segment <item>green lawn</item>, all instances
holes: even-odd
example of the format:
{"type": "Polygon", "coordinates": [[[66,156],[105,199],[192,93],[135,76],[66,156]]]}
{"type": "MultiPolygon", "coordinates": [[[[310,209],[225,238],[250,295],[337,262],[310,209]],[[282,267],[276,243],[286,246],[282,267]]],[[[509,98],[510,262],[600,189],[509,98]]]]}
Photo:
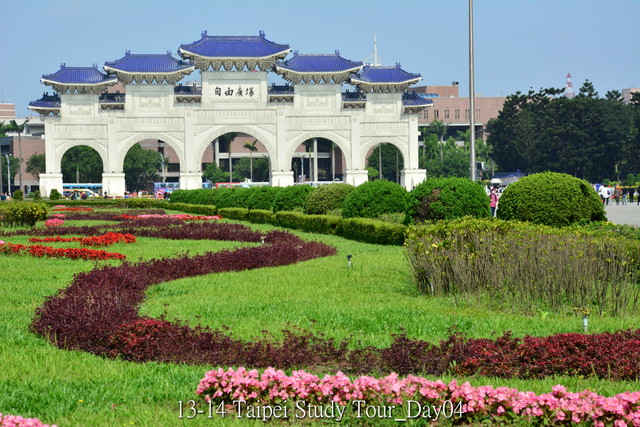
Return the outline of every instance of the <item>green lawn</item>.
{"type": "MultiPolygon", "coordinates": [[[[322,332],[336,338],[351,336],[365,344],[380,346],[390,343],[390,335],[404,329],[410,337],[435,341],[448,337],[448,329],[454,325],[471,337],[487,337],[509,329],[516,335],[549,335],[557,332],[581,332],[581,320],[575,316],[545,315],[527,316],[492,310],[473,302],[459,307],[450,300],[425,297],[416,293],[402,248],[358,243],[338,237],[296,233],[306,239],[316,239],[338,247],[338,255],[289,266],[234,273],[217,274],[160,284],[149,289],[147,301],[140,310],[155,317],[166,311],[170,317],[208,325],[212,327],[229,326],[235,335],[247,339],[258,336],[265,329],[276,335],[289,324],[322,332]],[[353,255],[353,269],[347,269],[346,254],[353,255]]],[[[204,416],[191,420],[178,420],[178,402],[193,399],[198,381],[211,366],[190,366],[153,363],[140,364],[102,358],[90,354],[60,350],[28,330],[34,311],[48,296],[69,285],[74,274],[93,268],[93,262],[61,259],[37,259],[26,256],[2,255],[0,259],[0,412],[37,418],[60,426],[167,425],[219,425],[221,420],[207,420],[204,416]]],[[[132,261],[180,254],[188,251],[193,254],[236,247],[247,243],[199,241],[175,241],[141,238],[134,245],[119,244],[104,249],[124,253],[132,261]]],[[[560,377],[537,381],[472,378],[473,385],[505,385],[540,393],[549,391],[552,385],[560,383],[575,391],[589,388],[606,395],[640,389],[640,382],[613,382],[602,380],[560,377]]],[[[640,317],[619,318],[591,317],[590,328],[594,332],[638,327],[640,317]]],[[[7,237],[1,239],[14,243],[27,243],[27,237],[7,237]]],[[[274,227],[251,225],[264,231],[274,227]]],[[[73,244],[55,244],[63,248],[73,244]]]]}

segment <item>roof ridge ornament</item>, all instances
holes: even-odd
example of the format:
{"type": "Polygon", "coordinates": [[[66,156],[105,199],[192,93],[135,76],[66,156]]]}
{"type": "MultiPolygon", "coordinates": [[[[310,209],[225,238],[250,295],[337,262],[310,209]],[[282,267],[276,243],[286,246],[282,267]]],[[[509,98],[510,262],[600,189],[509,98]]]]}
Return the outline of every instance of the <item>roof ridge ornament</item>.
{"type": "Polygon", "coordinates": [[[98,70],[98,66],[97,63],[93,63],[92,67],[97,70],[98,70]]]}
{"type": "Polygon", "coordinates": [[[401,68],[401,66],[400,62],[396,62],[396,68],[401,68]]]}
{"type": "Polygon", "coordinates": [[[264,39],[265,39],[265,32],[262,30],[259,31],[259,36],[264,39]]]}
{"type": "Polygon", "coordinates": [[[61,69],[65,69],[66,67],[66,63],[61,63],[60,67],[61,69]]]}
{"type": "Polygon", "coordinates": [[[131,54],[130,50],[126,50],[125,52],[125,56],[129,56],[131,54]]]}
{"type": "Polygon", "coordinates": [[[201,34],[202,38],[206,37],[207,35],[207,30],[203,30],[201,34]]]}
{"type": "Polygon", "coordinates": [[[340,56],[340,51],[339,50],[335,50],[335,54],[336,56],[340,56]]]}

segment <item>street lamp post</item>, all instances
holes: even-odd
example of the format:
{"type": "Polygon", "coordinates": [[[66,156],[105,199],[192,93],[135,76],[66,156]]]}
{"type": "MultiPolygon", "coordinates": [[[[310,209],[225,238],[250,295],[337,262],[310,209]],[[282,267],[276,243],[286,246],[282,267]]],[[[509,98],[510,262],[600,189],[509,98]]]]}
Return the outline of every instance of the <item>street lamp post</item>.
{"type": "Polygon", "coordinates": [[[159,153],[161,158],[162,176],[162,182],[166,182],[165,169],[165,164],[164,157],[162,153],[159,153]]]}
{"type": "Polygon", "coordinates": [[[10,197],[11,192],[10,191],[10,158],[11,154],[5,154],[5,156],[7,160],[7,193],[10,197]]]}
{"type": "Polygon", "coordinates": [[[470,176],[472,182],[477,180],[476,166],[475,135],[475,104],[474,73],[474,52],[473,29],[473,0],[469,0],[469,81],[470,103],[470,176]]]}

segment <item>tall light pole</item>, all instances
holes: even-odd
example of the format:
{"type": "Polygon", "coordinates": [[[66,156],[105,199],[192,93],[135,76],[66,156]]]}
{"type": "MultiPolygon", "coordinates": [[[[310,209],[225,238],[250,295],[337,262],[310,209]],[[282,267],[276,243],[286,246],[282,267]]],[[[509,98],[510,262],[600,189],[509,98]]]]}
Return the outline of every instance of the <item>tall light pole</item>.
{"type": "Polygon", "coordinates": [[[162,182],[166,182],[165,170],[165,166],[164,157],[163,153],[161,153],[159,152],[161,158],[162,176],[162,182]]]}
{"type": "Polygon", "coordinates": [[[472,182],[477,180],[476,166],[475,137],[475,109],[474,68],[474,53],[473,30],[473,0],[469,0],[469,76],[470,120],[470,173],[472,182]]]}
{"type": "Polygon", "coordinates": [[[5,154],[5,156],[7,160],[7,194],[9,195],[11,194],[10,187],[10,154],[5,154]]]}

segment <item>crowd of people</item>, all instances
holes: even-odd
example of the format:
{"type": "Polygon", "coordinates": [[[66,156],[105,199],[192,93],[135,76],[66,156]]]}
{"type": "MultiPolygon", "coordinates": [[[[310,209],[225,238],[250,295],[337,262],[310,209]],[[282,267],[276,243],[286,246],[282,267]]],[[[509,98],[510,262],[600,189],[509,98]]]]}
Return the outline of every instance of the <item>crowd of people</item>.
{"type": "Polygon", "coordinates": [[[609,205],[613,203],[612,200],[615,200],[616,205],[626,205],[629,203],[634,203],[634,200],[637,200],[636,204],[640,205],[640,185],[636,188],[630,187],[625,187],[606,185],[600,185],[600,187],[596,189],[602,201],[603,205],[609,205]]]}

